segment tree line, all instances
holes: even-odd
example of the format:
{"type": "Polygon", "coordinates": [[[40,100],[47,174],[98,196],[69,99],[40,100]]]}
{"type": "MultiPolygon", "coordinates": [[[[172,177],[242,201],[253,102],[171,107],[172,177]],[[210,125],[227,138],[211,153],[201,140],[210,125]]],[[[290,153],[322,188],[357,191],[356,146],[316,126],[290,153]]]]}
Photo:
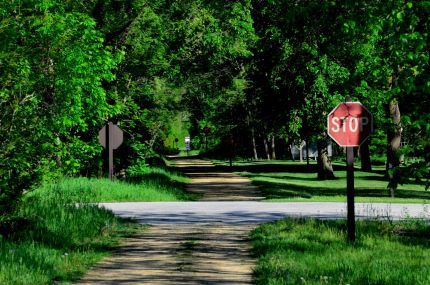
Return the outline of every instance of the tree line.
{"type": "Polygon", "coordinates": [[[36,183],[61,175],[100,175],[102,147],[98,144],[97,133],[107,120],[117,123],[124,131],[127,139],[119,151],[118,169],[143,161],[154,152],[162,151],[164,141],[169,134],[171,121],[180,112],[188,113],[191,135],[195,146],[204,145],[204,126],[210,127],[211,148],[218,153],[234,150],[236,154],[255,158],[276,157],[277,144],[305,141],[318,141],[320,164],[319,178],[332,178],[332,169],[326,154],[327,137],[325,127],[327,113],[348,95],[362,102],[375,116],[375,134],[361,149],[363,158],[378,152],[386,154],[393,183],[401,183],[403,179],[411,177],[429,182],[429,112],[428,95],[430,90],[429,69],[429,1],[368,1],[240,0],[236,1],[214,0],[87,0],[11,0],[0,3],[0,215],[12,211],[22,193],[36,183]],[[402,155],[417,158],[399,168],[402,155]],[[400,141],[407,141],[408,145],[400,150],[400,141]]]}

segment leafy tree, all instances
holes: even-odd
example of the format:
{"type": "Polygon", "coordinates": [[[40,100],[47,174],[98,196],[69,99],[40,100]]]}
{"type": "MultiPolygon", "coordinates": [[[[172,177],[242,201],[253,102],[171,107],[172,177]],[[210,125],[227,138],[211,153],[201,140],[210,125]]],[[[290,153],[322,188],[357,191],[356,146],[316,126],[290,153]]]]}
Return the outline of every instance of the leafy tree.
{"type": "MultiPolygon", "coordinates": [[[[386,64],[390,67],[391,73],[389,80],[390,90],[389,94],[390,102],[396,100],[403,115],[401,124],[404,130],[403,141],[409,143],[401,151],[390,143],[388,147],[389,154],[389,163],[394,167],[388,171],[392,179],[390,185],[392,190],[400,183],[408,181],[411,177],[424,182],[429,187],[430,170],[429,141],[430,133],[428,96],[430,89],[429,54],[429,27],[430,1],[393,1],[384,26],[389,32],[382,43],[386,52],[386,64]],[[402,166],[398,162],[402,152],[407,157],[414,157],[417,159],[406,161],[402,166]]],[[[399,129],[398,125],[393,127],[399,129]]]]}
{"type": "Polygon", "coordinates": [[[83,13],[66,11],[65,6],[59,1],[9,1],[2,4],[0,11],[1,20],[0,29],[2,40],[0,48],[0,80],[2,87],[0,91],[0,107],[2,111],[0,126],[0,214],[10,211],[22,191],[29,188],[37,179],[59,167],[64,173],[74,174],[89,166],[93,157],[99,154],[100,148],[95,141],[95,134],[104,118],[111,112],[102,83],[113,79],[112,70],[120,59],[120,54],[113,55],[103,44],[103,35],[95,30],[96,24],[92,18],[83,13]]]}
{"type": "Polygon", "coordinates": [[[248,58],[252,55],[250,49],[255,41],[255,34],[252,26],[253,22],[251,16],[251,1],[195,1],[191,3],[187,1],[178,1],[175,7],[175,17],[179,17],[178,21],[177,36],[173,38],[177,48],[176,61],[180,67],[183,86],[186,91],[183,101],[191,115],[190,119],[192,124],[191,135],[202,137],[202,128],[209,123],[211,127],[211,135],[220,138],[225,143],[229,143],[232,135],[238,140],[240,136],[236,135],[243,118],[244,91],[247,87],[245,64],[248,58]]]}

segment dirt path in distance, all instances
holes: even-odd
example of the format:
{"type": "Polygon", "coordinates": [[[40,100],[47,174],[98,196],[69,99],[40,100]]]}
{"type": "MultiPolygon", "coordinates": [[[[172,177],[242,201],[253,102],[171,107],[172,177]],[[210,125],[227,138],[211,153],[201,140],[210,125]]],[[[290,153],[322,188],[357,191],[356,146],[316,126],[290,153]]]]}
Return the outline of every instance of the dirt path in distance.
{"type": "Polygon", "coordinates": [[[198,159],[178,159],[175,164],[176,168],[192,179],[191,183],[187,185],[187,190],[194,193],[198,193],[202,195],[201,201],[256,201],[264,199],[260,194],[257,187],[253,185],[249,179],[233,173],[227,172],[219,172],[211,162],[198,159]]]}

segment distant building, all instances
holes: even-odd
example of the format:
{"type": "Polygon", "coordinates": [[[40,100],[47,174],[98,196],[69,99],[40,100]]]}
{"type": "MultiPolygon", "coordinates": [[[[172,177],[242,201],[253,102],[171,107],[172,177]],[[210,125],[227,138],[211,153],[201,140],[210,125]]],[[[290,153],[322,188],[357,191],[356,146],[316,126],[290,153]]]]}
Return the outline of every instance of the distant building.
{"type": "MultiPolygon", "coordinates": [[[[306,159],[308,157],[306,145],[306,141],[301,144],[301,149],[300,146],[296,145],[293,143],[291,146],[291,151],[292,159],[295,160],[299,160],[301,156],[300,155],[300,150],[302,153],[302,159],[306,159]]],[[[310,143],[309,146],[309,158],[315,159],[316,160],[318,156],[318,152],[317,145],[316,143],[310,143]]],[[[332,155],[332,143],[328,141],[328,156],[331,157],[332,155]]]]}

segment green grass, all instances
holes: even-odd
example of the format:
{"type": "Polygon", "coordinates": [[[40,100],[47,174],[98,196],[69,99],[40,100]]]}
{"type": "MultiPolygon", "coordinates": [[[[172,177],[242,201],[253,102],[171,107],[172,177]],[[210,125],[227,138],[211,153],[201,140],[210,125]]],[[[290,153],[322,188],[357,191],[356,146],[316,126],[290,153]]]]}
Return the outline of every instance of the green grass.
{"type": "MultiPolygon", "coordinates": [[[[316,164],[313,160],[309,166],[303,163],[288,161],[256,161],[252,162],[242,161],[236,161],[232,170],[243,176],[249,177],[255,185],[257,185],[266,199],[270,201],[292,201],[327,202],[342,202],[346,201],[346,172],[344,164],[338,163],[334,164],[336,180],[318,180],[316,172],[316,164]]],[[[355,178],[355,202],[371,202],[375,203],[379,202],[398,203],[430,203],[430,191],[426,191],[423,185],[413,183],[400,185],[396,192],[396,198],[390,198],[387,187],[388,182],[384,175],[384,166],[374,166],[372,172],[363,172],[356,169],[354,174],[355,178]]],[[[221,167],[226,167],[224,162],[216,162],[221,167]]]]}
{"type": "Polygon", "coordinates": [[[71,281],[76,280],[95,263],[108,254],[118,243],[121,236],[129,235],[140,229],[139,225],[116,217],[110,212],[93,205],[82,203],[82,200],[66,192],[58,191],[44,192],[35,191],[32,196],[25,199],[15,215],[7,224],[3,224],[0,233],[0,284],[5,285],[30,284],[34,285],[41,284],[67,284],[71,281]]]}
{"type": "Polygon", "coordinates": [[[324,284],[343,285],[347,284],[392,285],[409,285],[430,284],[430,228],[428,224],[419,221],[391,222],[361,221],[357,223],[358,238],[356,243],[351,244],[346,241],[346,229],[344,221],[324,221],[297,219],[288,219],[260,226],[251,233],[253,253],[258,260],[254,271],[256,284],[324,284]]]}
{"type": "Polygon", "coordinates": [[[95,263],[109,254],[118,244],[121,237],[132,234],[145,228],[133,222],[115,217],[112,212],[97,207],[93,202],[131,201],[169,201],[188,200],[196,197],[185,193],[184,184],[189,180],[183,176],[164,169],[156,169],[148,168],[143,171],[134,173],[128,182],[122,181],[110,181],[105,179],[65,178],[60,182],[42,187],[26,194],[14,217],[0,224],[0,284],[5,285],[67,284],[78,279],[95,263]]]}
{"type": "Polygon", "coordinates": [[[198,197],[194,194],[190,194],[185,191],[185,183],[188,182],[188,178],[173,172],[168,171],[160,168],[150,168],[144,173],[139,173],[139,175],[135,175],[131,181],[109,181],[108,179],[86,178],[81,177],[69,178],[65,178],[59,183],[45,186],[37,191],[43,193],[49,193],[55,191],[62,193],[67,193],[75,199],[86,202],[113,202],[136,201],[175,201],[192,200],[198,197]]]}
{"type": "MultiPolygon", "coordinates": [[[[346,201],[346,175],[345,171],[336,171],[337,180],[328,180],[322,181],[317,179],[315,173],[285,172],[254,173],[244,172],[239,174],[250,178],[254,184],[258,186],[267,199],[277,201],[287,200],[292,201],[337,201],[341,202],[346,201]]],[[[412,184],[400,185],[396,192],[396,198],[390,198],[387,189],[387,182],[381,174],[357,171],[355,171],[355,192],[356,202],[383,202],[406,203],[428,203],[430,200],[430,191],[426,191],[422,185],[412,184]]]]}

